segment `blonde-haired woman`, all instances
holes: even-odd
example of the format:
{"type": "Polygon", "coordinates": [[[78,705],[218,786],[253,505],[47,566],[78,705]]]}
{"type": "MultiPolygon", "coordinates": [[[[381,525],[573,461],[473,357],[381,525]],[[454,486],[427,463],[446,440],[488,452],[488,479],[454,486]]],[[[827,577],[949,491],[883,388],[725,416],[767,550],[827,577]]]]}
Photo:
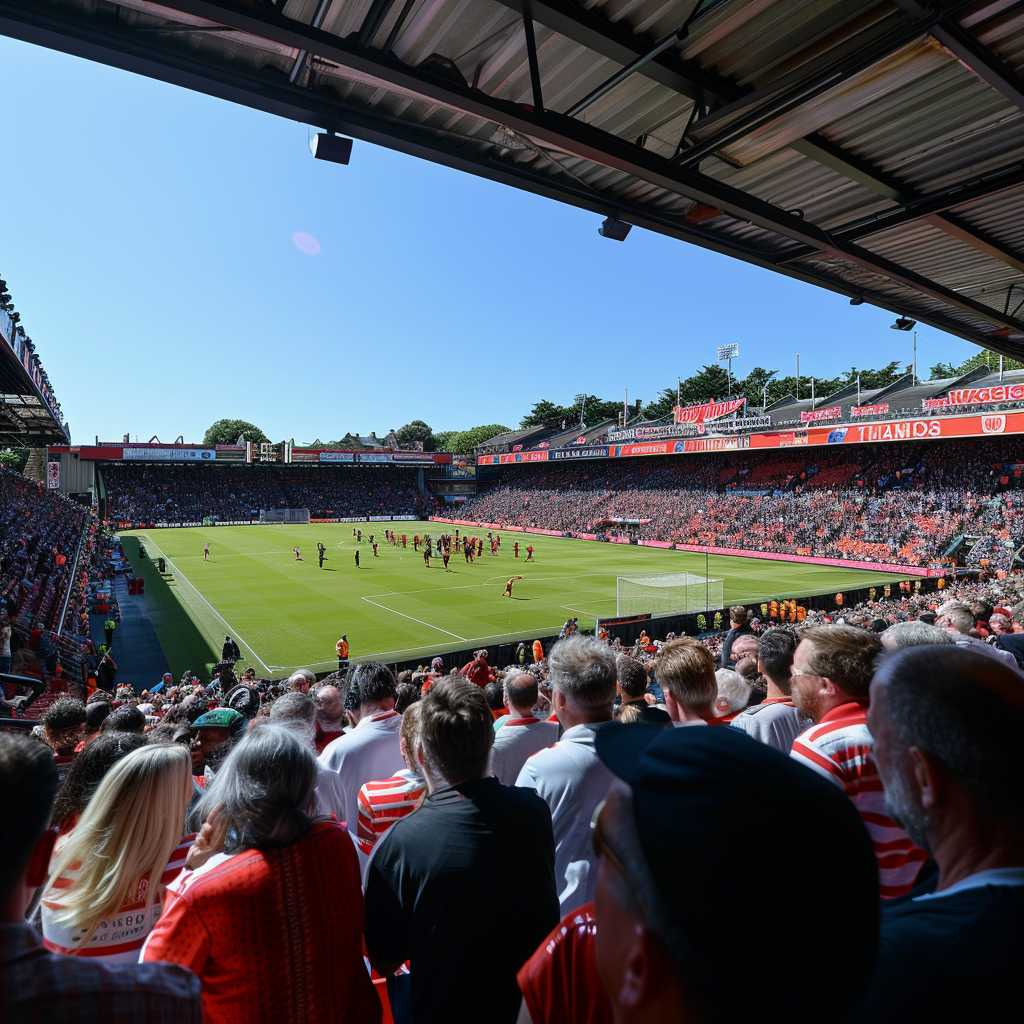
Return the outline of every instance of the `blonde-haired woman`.
{"type": "Polygon", "coordinates": [[[145,939],[160,915],[164,889],[183,866],[193,836],[182,836],[186,810],[193,793],[189,750],[179,744],[159,744],[142,747],[120,760],[104,777],[72,832],[58,844],[51,866],[50,879],[40,908],[44,943],[51,951],[99,959],[108,963],[135,963],[145,939]]]}

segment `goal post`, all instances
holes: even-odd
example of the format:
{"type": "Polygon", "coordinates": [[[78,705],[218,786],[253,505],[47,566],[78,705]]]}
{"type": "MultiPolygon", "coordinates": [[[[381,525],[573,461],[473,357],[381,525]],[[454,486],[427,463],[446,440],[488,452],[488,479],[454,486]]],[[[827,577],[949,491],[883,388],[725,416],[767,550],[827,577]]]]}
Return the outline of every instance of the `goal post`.
{"type": "Polygon", "coordinates": [[[724,580],[690,573],[636,574],[616,577],[616,607],[618,616],[648,613],[655,615],[702,612],[724,608],[724,580]]]}
{"type": "Polygon", "coordinates": [[[260,509],[259,518],[260,523],[295,524],[308,524],[310,520],[309,508],[280,508],[276,509],[260,509]]]}

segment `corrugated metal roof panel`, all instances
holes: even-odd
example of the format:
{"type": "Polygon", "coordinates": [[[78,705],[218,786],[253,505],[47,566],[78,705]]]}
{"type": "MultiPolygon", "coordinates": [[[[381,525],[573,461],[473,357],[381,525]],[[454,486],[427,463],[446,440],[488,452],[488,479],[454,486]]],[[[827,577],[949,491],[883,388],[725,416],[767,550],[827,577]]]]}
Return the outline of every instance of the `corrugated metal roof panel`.
{"type": "MultiPolygon", "coordinates": [[[[321,0],[288,0],[280,9],[203,0],[121,0],[38,0],[30,5],[0,0],[0,25],[13,34],[34,18],[44,18],[55,45],[77,53],[83,24],[109,44],[109,62],[135,67],[140,53],[169,79],[312,121],[527,188],[765,264],[786,260],[778,269],[913,315],[980,341],[1007,346],[1000,297],[1021,272],[1013,252],[1024,246],[1023,189],[973,201],[957,212],[961,226],[955,237],[936,220],[909,223],[862,239],[861,257],[827,233],[1024,159],[1024,112],[956,59],[892,0],[722,0],[581,0],[578,9],[562,0],[533,0],[545,117],[536,113],[519,0],[414,0],[396,33],[405,3],[393,2],[374,31],[359,42],[372,0],[332,0],[318,35],[305,32],[321,0]],[[656,60],[603,93],[574,120],[561,116],[634,57],[689,22],[689,30],[656,60]],[[703,157],[671,163],[688,125],[703,157]],[[986,232],[986,247],[964,240],[963,225],[986,232]],[[312,50],[307,73],[293,74],[300,49],[312,50]],[[695,96],[707,102],[691,125],[695,96]],[[882,257],[896,268],[865,264],[882,257]],[[391,56],[380,49],[395,34],[391,56]]],[[[967,32],[1013,67],[1024,65],[1024,4],[990,0],[963,21],[967,32]]],[[[1024,353],[1024,324],[1013,323],[1018,345],[1024,353]]]]}

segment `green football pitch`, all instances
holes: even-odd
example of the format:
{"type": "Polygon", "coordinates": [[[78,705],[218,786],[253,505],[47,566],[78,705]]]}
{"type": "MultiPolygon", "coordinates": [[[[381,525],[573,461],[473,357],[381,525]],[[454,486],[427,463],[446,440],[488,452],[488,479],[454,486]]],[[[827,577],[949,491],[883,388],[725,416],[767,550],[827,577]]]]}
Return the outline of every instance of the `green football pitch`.
{"type": "Polygon", "coordinates": [[[234,636],[242,651],[243,663],[265,676],[281,676],[302,665],[324,672],[336,666],[333,647],[341,632],[349,636],[352,659],[406,660],[473,646],[551,634],[571,615],[586,629],[598,616],[616,615],[616,578],[622,575],[684,572],[723,581],[725,603],[750,603],[773,597],[796,597],[868,586],[898,579],[890,574],[742,557],[711,556],[661,549],[505,533],[498,556],[486,553],[472,564],[453,556],[447,573],[435,557],[428,569],[412,545],[413,533],[440,534],[441,524],[395,523],[410,538],[407,551],[383,542],[384,523],[362,524],[361,568],[354,566],[355,541],[352,524],[273,525],[128,531],[122,534],[129,557],[145,577],[152,619],[167,659],[176,676],[186,669],[204,670],[217,660],[225,633],[234,636]],[[535,546],[534,562],[513,558],[513,542],[535,546]],[[502,596],[506,578],[521,574],[512,599],[502,596]],[[321,540],[327,548],[326,566],[318,569],[316,545],[321,540]],[[378,538],[380,555],[374,558],[366,538],[371,529],[378,538]],[[162,579],[152,560],[162,555],[168,562],[162,579]],[[203,545],[210,543],[210,561],[203,561],[203,545]],[[304,560],[296,561],[291,551],[298,545],[304,560]],[[140,541],[149,557],[139,558],[140,541]]]}

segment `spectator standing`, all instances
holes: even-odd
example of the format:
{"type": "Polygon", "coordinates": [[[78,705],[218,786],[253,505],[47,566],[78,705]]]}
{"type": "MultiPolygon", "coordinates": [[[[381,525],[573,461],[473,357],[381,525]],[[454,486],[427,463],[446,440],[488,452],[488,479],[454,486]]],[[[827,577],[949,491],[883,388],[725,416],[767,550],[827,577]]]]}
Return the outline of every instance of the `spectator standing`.
{"type": "Polygon", "coordinates": [[[950,633],[956,646],[976,652],[1001,661],[1015,670],[1017,666],[1017,658],[1012,652],[986,643],[982,640],[968,635],[975,627],[975,617],[968,608],[958,604],[941,611],[936,625],[950,633]]]}
{"type": "Polygon", "coordinates": [[[70,832],[77,823],[82,813],[110,768],[128,754],[146,744],[146,738],[136,734],[115,732],[99,736],[77,755],[58,792],[54,804],[51,825],[57,829],[60,836],[70,832]]]}
{"type": "Polygon", "coordinates": [[[108,649],[103,654],[98,663],[96,672],[97,680],[97,685],[103,690],[109,693],[113,693],[118,669],[117,663],[108,649]]]}
{"type": "Polygon", "coordinates": [[[635,659],[623,654],[616,658],[617,685],[616,690],[620,700],[619,713],[628,706],[636,706],[639,715],[638,720],[654,724],[668,725],[672,722],[666,710],[647,704],[646,697],[648,690],[648,678],[643,665],[635,659]]]}
{"type": "Polygon", "coordinates": [[[872,754],[873,739],[867,724],[869,688],[881,644],[877,635],[852,626],[830,625],[805,628],[795,653],[791,678],[794,703],[816,723],[795,739],[790,755],[845,791],[855,805],[874,844],[880,876],[881,898],[892,899],[908,894],[927,856],[888,813],[881,782],[872,754]]]}
{"type": "Polygon", "coordinates": [[[555,844],[555,872],[562,915],[593,899],[593,854],[589,826],[594,809],[606,795],[612,776],[598,758],[593,743],[600,727],[611,720],[617,678],[615,657],[608,646],[593,638],[576,636],[557,642],[548,658],[554,711],[564,731],[559,742],[526,760],[515,785],[533,789],[550,807],[555,844]]]}
{"type": "Polygon", "coordinates": [[[75,749],[80,751],[86,748],[100,733],[103,723],[112,711],[112,706],[109,700],[103,694],[95,695],[86,702],[86,715],[82,739],[75,749]]]}
{"type": "MultiPolygon", "coordinates": [[[[801,913],[766,913],[744,884],[752,850],[771,851],[781,864],[798,865],[799,883],[807,893],[827,893],[830,914],[843,925],[829,932],[829,953],[799,977],[771,987],[772,1018],[806,1024],[828,1017],[844,1021],[862,994],[876,954],[878,922],[877,873],[870,843],[854,809],[841,793],[781,754],[726,727],[681,731],[639,725],[603,729],[596,738],[599,755],[617,778],[594,824],[594,846],[598,853],[596,904],[596,956],[598,973],[618,1024],[754,1021],[764,1017],[765,989],[745,980],[736,959],[739,944],[754,950],[806,948],[807,920],[801,913]]],[[[560,978],[546,989],[558,999],[560,978]]],[[[542,1014],[540,1020],[566,1020],[542,1014]]]]}
{"type": "MultiPolygon", "coordinates": [[[[270,709],[269,720],[272,724],[284,726],[293,729],[304,744],[315,751],[315,725],[316,707],[313,699],[307,694],[294,691],[289,691],[276,698],[270,709]]],[[[318,762],[317,766],[316,797],[318,815],[330,818],[333,812],[327,794],[331,793],[335,774],[318,762]]]]}
{"type": "Polygon", "coordinates": [[[894,651],[907,647],[928,644],[953,644],[953,639],[949,632],[935,625],[919,620],[894,623],[879,634],[884,651],[894,651]]]}
{"type": "Polygon", "coordinates": [[[314,697],[316,708],[315,731],[315,746],[318,754],[323,752],[327,745],[344,734],[347,719],[345,714],[343,696],[338,687],[331,684],[322,684],[316,689],[314,697]]]}
{"type": "Polygon", "coordinates": [[[934,892],[883,906],[880,955],[863,1019],[872,1021],[943,1020],[999,1017],[1016,1004],[1024,942],[1024,818],[1021,809],[1021,774],[1018,745],[1024,726],[1024,691],[1018,674],[972,651],[920,646],[886,659],[872,683],[869,722],[875,740],[874,753],[888,803],[917,844],[929,852],[939,869],[934,892]]]}
{"type": "Polygon", "coordinates": [[[767,695],[761,703],[745,710],[735,717],[731,724],[756,739],[785,754],[790,752],[794,739],[812,723],[794,704],[791,698],[791,670],[797,639],[794,631],[784,627],[775,627],[765,631],[758,640],[757,670],[767,683],[767,695]]]}
{"type": "Polygon", "coordinates": [[[74,698],[64,697],[56,700],[43,713],[40,726],[42,739],[52,750],[60,781],[63,782],[69,767],[74,758],[77,746],[82,739],[86,720],[86,709],[84,703],[74,698]]]}
{"type": "Polygon", "coordinates": [[[495,734],[491,760],[492,774],[504,785],[514,785],[526,760],[534,754],[558,741],[558,723],[538,719],[533,713],[539,698],[537,678],[529,672],[509,672],[504,683],[504,700],[511,713],[494,723],[495,734]]]}
{"type": "Polygon", "coordinates": [[[713,715],[712,703],[717,695],[717,685],[714,660],[708,648],[693,638],[681,637],[664,644],[654,660],[655,675],[664,695],[666,709],[674,726],[704,726],[713,715]]]}
{"type": "Polygon", "coordinates": [[[232,664],[240,660],[241,654],[237,642],[230,636],[226,634],[222,648],[221,661],[232,664]]]}
{"type": "Polygon", "coordinates": [[[195,739],[193,745],[193,770],[199,784],[205,786],[220,768],[234,746],[247,729],[247,719],[233,708],[218,707],[199,715],[192,724],[195,739]]]}
{"type": "Polygon", "coordinates": [[[0,733],[0,790],[6,794],[4,843],[0,844],[0,1018],[7,1024],[38,1024],[45,1021],[73,1020],[85,1024],[128,1024],[139,1020],[160,1024],[201,1024],[199,980],[189,972],[171,965],[116,967],[92,958],[62,956],[47,951],[24,916],[32,896],[44,881],[55,835],[46,829],[58,780],[51,756],[39,743],[28,738],[0,733]]]}
{"type": "Polygon", "coordinates": [[[358,811],[358,847],[364,855],[369,856],[378,841],[397,821],[416,810],[426,796],[426,783],[422,775],[418,758],[418,741],[421,709],[420,702],[414,702],[401,715],[400,750],[406,766],[389,779],[367,782],[360,788],[357,799],[358,811]]]}
{"type": "Polygon", "coordinates": [[[495,675],[487,660],[488,656],[487,650],[483,649],[475,652],[474,659],[464,665],[459,674],[482,688],[495,679],[495,675]]]}
{"type": "Polygon", "coordinates": [[[717,691],[713,706],[714,718],[708,723],[718,725],[731,723],[739,713],[747,707],[753,688],[739,673],[732,669],[719,669],[716,673],[716,683],[717,691]]]}
{"type": "Polygon", "coordinates": [[[464,678],[452,677],[437,682],[421,703],[420,753],[429,794],[419,810],[397,822],[380,842],[368,866],[366,889],[366,948],[376,971],[387,976],[406,960],[411,961],[413,1020],[417,1024],[483,1018],[495,1024],[512,1024],[520,1003],[515,974],[557,920],[553,843],[549,811],[535,794],[504,786],[486,775],[493,736],[493,720],[481,689],[464,678]],[[495,880],[520,879],[514,915],[492,911],[495,880]]]}
{"type": "Polygon", "coordinates": [[[350,686],[355,692],[358,708],[353,714],[357,721],[353,729],[326,746],[320,757],[320,764],[334,774],[322,777],[323,797],[331,812],[356,836],[358,824],[357,800],[360,787],[366,782],[389,778],[403,768],[400,740],[401,717],[394,709],[396,694],[396,679],[388,667],[379,663],[361,663],[353,671],[350,686]]]}
{"type": "Polygon", "coordinates": [[[517,974],[517,981],[523,997],[523,1004],[517,1024],[613,1024],[612,1008],[597,972],[596,949],[597,923],[594,904],[589,902],[566,915],[540,944],[517,974]]]}
{"type": "Polygon", "coordinates": [[[308,693],[311,687],[315,684],[316,678],[314,673],[308,669],[297,669],[287,680],[287,688],[302,693],[308,693]]]}
{"type": "Polygon", "coordinates": [[[104,718],[101,728],[101,732],[124,732],[144,735],[146,724],[146,716],[138,706],[127,704],[113,710],[104,718]]]}
{"type": "Polygon", "coordinates": [[[117,761],[103,778],[72,831],[56,846],[49,882],[41,903],[42,929],[46,947],[53,952],[85,956],[113,963],[136,963],[143,942],[159,916],[164,888],[182,867],[192,836],[182,839],[186,809],[193,794],[189,753],[181,744],[158,744],[141,747],[117,761]]]}
{"type": "Polygon", "coordinates": [[[105,642],[108,648],[111,648],[114,632],[117,627],[117,621],[111,616],[105,620],[103,625],[105,642]]]}
{"type": "Polygon", "coordinates": [[[1017,664],[1018,668],[1024,669],[1024,634],[1013,632],[1013,620],[1006,615],[998,613],[991,615],[988,621],[991,631],[995,637],[994,646],[1013,655],[1017,664]]]}
{"type": "Polygon", "coordinates": [[[316,821],[316,757],[291,729],[268,724],[259,726],[239,743],[195,810],[205,825],[189,853],[188,869],[168,888],[166,907],[142,952],[142,961],[178,963],[193,970],[201,980],[204,1024],[305,1024],[316,1021],[380,1021],[380,1006],[362,959],[363,907],[356,854],[350,839],[336,822],[316,821]]]}
{"type": "Polygon", "coordinates": [[[733,645],[738,637],[751,634],[752,631],[748,623],[748,612],[744,606],[734,606],[729,609],[730,617],[730,627],[724,637],[720,657],[720,668],[733,668],[732,649],[733,645]]]}

